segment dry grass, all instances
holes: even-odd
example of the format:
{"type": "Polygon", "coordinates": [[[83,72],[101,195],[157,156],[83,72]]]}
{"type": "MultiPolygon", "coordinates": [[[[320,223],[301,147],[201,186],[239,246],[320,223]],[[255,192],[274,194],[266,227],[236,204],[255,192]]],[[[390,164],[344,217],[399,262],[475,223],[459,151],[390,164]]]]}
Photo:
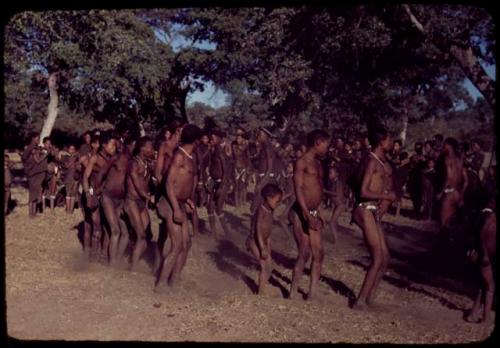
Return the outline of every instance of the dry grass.
{"type": "MultiPolygon", "coordinates": [[[[284,299],[280,290],[272,285],[269,297],[254,296],[247,282],[257,279],[257,272],[244,246],[248,225],[247,207],[239,210],[227,206],[228,215],[234,216],[230,222],[231,235],[224,241],[218,241],[209,235],[196,235],[178,290],[163,294],[153,293],[154,280],[147,263],[143,261],[138,272],[130,273],[123,268],[111,269],[101,263],[84,263],[75,227],[83,219],[79,211],[68,217],[61,207],[31,221],[27,216],[27,207],[20,206],[6,218],[6,289],[8,334],[12,336],[25,339],[103,340],[268,342],[343,342],[355,343],[378,342],[403,343],[461,343],[485,340],[491,333],[494,325],[473,325],[462,321],[463,311],[472,305],[470,298],[445,289],[412,282],[410,288],[401,288],[382,281],[378,299],[383,306],[379,311],[361,312],[351,310],[347,305],[348,299],[341,293],[344,288],[357,293],[364,276],[364,270],[348,261],[355,259],[366,264],[367,251],[362,244],[360,231],[348,225],[349,215],[343,215],[340,223],[344,228],[337,244],[325,243],[325,258],[318,298],[315,302],[284,299]],[[448,309],[439,299],[453,303],[459,309],[448,309]]],[[[294,244],[277,226],[273,235],[274,250],[282,256],[274,260],[275,278],[283,288],[289,289],[292,272],[285,262],[292,262],[296,255],[294,244]]],[[[13,190],[14,199],[23,202],[26,192],[13,190]]],[[[156,238],[158,219],[154,217],[152,229],[156,238]]],[[[304,276],[300,288],[307,290],[308,277],[304,276]]],[[[400,220],[401,228],[412,221],[400,220]]],[[[205,218],[205,212],[201,209],[200,217],[205,218]]]]}

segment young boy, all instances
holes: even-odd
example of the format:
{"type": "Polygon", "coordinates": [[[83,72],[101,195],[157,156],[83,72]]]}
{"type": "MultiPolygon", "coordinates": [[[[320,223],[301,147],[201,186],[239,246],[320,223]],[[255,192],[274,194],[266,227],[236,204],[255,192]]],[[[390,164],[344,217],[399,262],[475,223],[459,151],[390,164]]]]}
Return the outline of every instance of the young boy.
{"type": "Polygon", "coordinates": [[[319,159],[327,154],[330,143],[330,136],[324,131],[318,129],[311,132],[307,135],[307,150],[302,157],[296,161],[294,172],[294,184],[296,196],[296,201],[291,208],[289,214],[289,220],[292,222],[294,234],[298,249],[298,257],[294,268],[289,299],[293,299],[296,296],[299,283],[303,273],[305,264],[308,260],[312,252],[311,275],[310,286],[308,295],[308,299],[313,299],[316,291],[320,276],[323,257],[324,255],[322,243],[322,231],[324,223],[319,213],[319,206],[323,199],[323,169],[319,159]]]}
{"type": "Polygon", "coordinates": [[[254,218],[256,222],[255,224],[255,228],[250,234],[246,241],[247,250],[251,252],[258,261],[260,266],[260,270],[258,284],[258,294],[265,294],[266,285],[271,275],[271,233],[273,222],[273,211],[279,204],[282,198],[283,194],[282,190],[274,184],[266,184],[261,191],[263,202],[256,210],[254,218]]]}

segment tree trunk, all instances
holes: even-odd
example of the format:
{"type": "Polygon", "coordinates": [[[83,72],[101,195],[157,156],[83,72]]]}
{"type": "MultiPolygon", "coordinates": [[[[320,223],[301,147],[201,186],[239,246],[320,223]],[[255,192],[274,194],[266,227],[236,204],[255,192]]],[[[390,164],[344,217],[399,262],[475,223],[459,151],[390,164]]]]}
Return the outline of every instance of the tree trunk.
{"type": "Polygon", "coordinates": [[[143,124],[140,120],[138,123],[139,127],[140,135],[142,137],[146,136],[146,132],[144,128],[143,124]]]}
{"type": "Polygon", "coordinates": [[[400,138],[402,143],[402,146],[404,146],[406,141],[408,124],[408,111],[406,110],[404,110],[403,115],[403,129],[400,134],[400,138]]]}
{"type": "Polygon", "coordinates": [[[495,104],[495,82],[487,74],[472,51],[472,48],[469,46],[465,48],[459,47],[455,45],[451,45],[450,50],[451,54],[459,64],[466,75],[474,85],[483,95],[485,99],[494,110],[495,104]]]}
{"type": "Polygon", "coordinates": [[[190,89],[190,85],[188,84],[185,88],[181,89],[179,95],[179,103],[181,116],[183,121],[187,123],[189,123],[189,120],[187,116],[186,108],[186,104],[187,94],[189,93],[190,89]]]}
{"type": "MultiPolygon", "coordinates": [[[[433,44],[443,52],[449,52],[459,64],[465,74],[474,85],[483,95],[485,99],[494,110],[495,104],[495,81],[488,76],[479,62],[476,56],[474,55],[470,46],[462,47],[448,41],[447,38],[443,38],[443,42],[437,42],[440,40],[434,40],[433,44]]],[[[409,16],[412,23],[420,32],[427,36],[427,32],[425,28],[414,15],[410,8],[407,4],[403,4],[403,7],[409,16]]]]}
{"type": "Polygon", "coordinates": [[[47,81],[49,90],[49,96],[50,98],[47,111],[47,116],[45,120],[41,131],[40,138],[40,146],[42,143],[44,138],[50,136],[52,130],[56,119],[58,114],[58,104],[57,81],[57,73],[53,71],[49,76],[47,81]]]}

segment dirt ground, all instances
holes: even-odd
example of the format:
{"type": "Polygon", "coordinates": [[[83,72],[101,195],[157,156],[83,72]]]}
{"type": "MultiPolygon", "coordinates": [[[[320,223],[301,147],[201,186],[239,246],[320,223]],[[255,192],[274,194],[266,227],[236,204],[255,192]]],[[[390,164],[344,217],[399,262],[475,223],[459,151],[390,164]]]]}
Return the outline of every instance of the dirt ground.
{"type": "MultiPolygon", "coordinates": [[[[131,273],[124,267],[112,269],[101,262],[86,263],[82,257],[82,248],[78,236],[78,227],[83,218],[79,210],[67,216],[62,207],[31,220],[27,218],[26,192],[22,187],[13,188],[13,197],[17,205],[5,220],[7,328],[9,336],[18,339],[57,340],[190,341],[243,342],[424,343],[464,343],[482,341],[490,336],[494,327],[494,322],[480,325],[467,323],[463,320],[464,313],[471,307],[474,288],[470,270],[453,274],[438,270],[429,258],[428,251],[436,236],[436,227],[431,223],[417,222],[404,217],[387,216],[385,224],[392,255],[390,268],[380,285],[378,309],[362,312],[349,309],[348,302],[359,291],[369,259],[360,230],[349,223],[350,216],[347,212],[341,216],[341,228],[337,242],[333,243],[330,233],[325,231],[325,255],[318,297],[314,302],[287,299],[296,251],[292,236],[276,225],[272,234],[274,268],[271,284],[271,293],[267,298],[256,295],[257,266],[243,245],[249,229],[248,205],[238,211],[229,205],[225,208],[229,223],[230,235],[217,239],[207,234],[196,235],[177,291],[159,294],[153,292],[154,278],[151,273],[152,252],[158,229],[156,214],[151,211],[153,237],[151,245],[137,272],[131,273]]],[[[302,279],[301,289],[308,291],[308,275],[302,279]]],[[[202,222],[206,221],[206,211],[201,209],[202,222]]]]}

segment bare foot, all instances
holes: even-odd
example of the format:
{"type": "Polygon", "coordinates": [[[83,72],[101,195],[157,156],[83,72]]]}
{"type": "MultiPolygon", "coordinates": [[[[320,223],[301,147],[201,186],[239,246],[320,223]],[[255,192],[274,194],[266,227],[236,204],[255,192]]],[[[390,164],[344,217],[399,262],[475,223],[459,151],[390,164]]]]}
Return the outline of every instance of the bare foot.
{"type": "Polygon", "coordinates": [[[359,300],[357,300],[353,303],[352,308],[352,309],[357,310],[361,310],[361,311],[369,309],[368,308],[368,306],[365,301],[359,300]]]}
{"type": "Polygon", "coordinates": [[[167,293],[169,289],[168,289],[167,285],[162,282],[161,283],[159,282],[155,287],[153,291],[156,293],[167,293]]]}

